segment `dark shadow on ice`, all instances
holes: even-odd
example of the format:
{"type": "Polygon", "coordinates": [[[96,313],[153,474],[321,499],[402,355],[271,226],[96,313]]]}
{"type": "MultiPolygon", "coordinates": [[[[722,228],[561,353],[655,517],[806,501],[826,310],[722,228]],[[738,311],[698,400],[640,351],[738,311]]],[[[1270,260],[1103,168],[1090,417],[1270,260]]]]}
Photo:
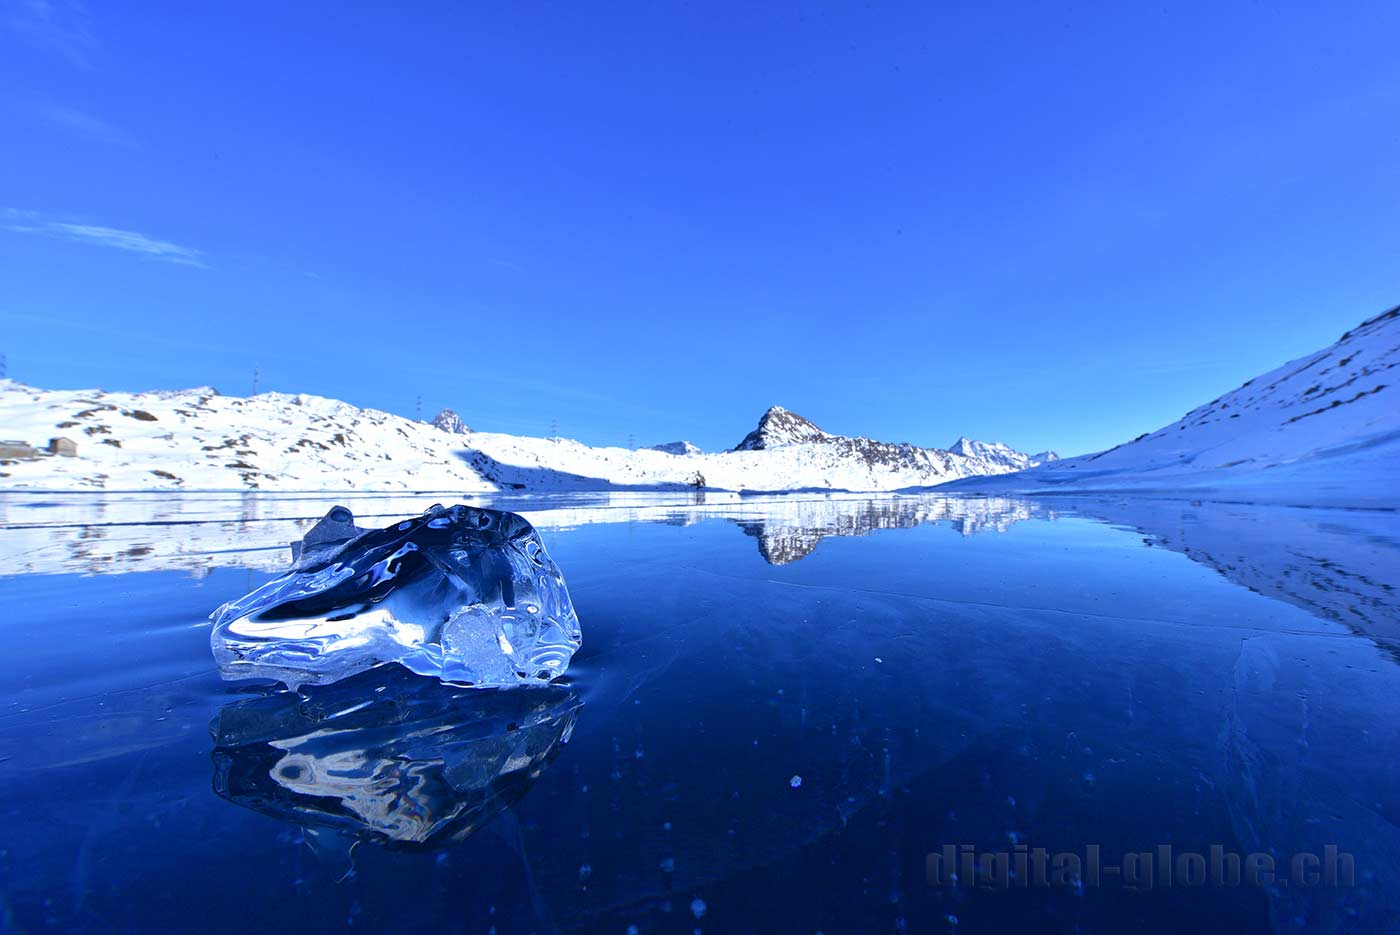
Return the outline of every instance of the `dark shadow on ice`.
{"type": "Polygon", "coordinates": [[[224,706],[211,724],[214,791],[223,798],[257,812],[310,829],[330,829],[352,839],[394,846],[429,847],[463,839],[521,799],[570,738],[582,703],[574,690],[560,686],[507,690],[480,690],[455,687],[388,664],[327,686],[282,692],[224,706]]]}
{"type": "Polygon", "coordinates": [[[466,463],[483,478],[495,484],[505,491],[528,491],[535,493],[558,491],[686,491],[705,485],[675,483],[661,484],[619,484],[603,478],[586,476],[543,467],[506,464],[478,450],[465,449],[454,452],[455,456],[466,463]]]}

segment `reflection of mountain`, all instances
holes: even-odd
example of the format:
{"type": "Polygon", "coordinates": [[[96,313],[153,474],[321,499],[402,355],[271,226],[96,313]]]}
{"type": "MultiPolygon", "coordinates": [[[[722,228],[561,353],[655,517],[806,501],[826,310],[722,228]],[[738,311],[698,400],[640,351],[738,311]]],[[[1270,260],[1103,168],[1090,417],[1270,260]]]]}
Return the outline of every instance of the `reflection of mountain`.
{"type": "MultiPolygon", "coordinates": [[[[1296,605],[1377,639],[1400,640],[1400,534],[1393,513],[1186,501],[1145,497],[1024,498],[929,495],[853,495],[801,494],[744,496],[710,491],[702,494],[612,493],[468,500],[520,512],[538,528],[548,531],[611,523],[661,523],[684,526],[708,519],[728,520],[757,540],[760,554],[773,565],[805,558],[825,536],[859,536],[874,530],[909,528],[927,523],[948,523],[965,535],[1006,530],[1017,522],[1076,514],[1138,529],[1156,544],[1181,552],[1243,586],[1296,605]]],[[[344,499],[359,516],[385,520],[422,512],[424,497],[380,496],[213,494],[116,496],[0,494],[0,574],[95,574],[171,570],[203,574],[216,567],[245,567],[268,572],[286,567],[286,546],[327,510],[332,499],[344,499]]]]}
{"type": "Polygon", "coordinates": [[[965,535],[991,530],[1004,531],[1016,522],[1052,513],[1028,500],[997,498],[952,498],[932,496],[928,497],[852,499],[794,499],[770,503],[759,518],[735,520],[745,533],[757,539],[760,553],[767,562],[776,565],[797,561],[810,554],[823,539],[829,536],[860,536],[876,530],[910,528],[927,523],[948,522],[965,535]]]}
{"type": "MultiPolygon", "coordinates": [[[[105,574],[177,570],[201,576],[220,567],[241,567],[270,572],[286,568],[286,543],[298,539],[336,502],[344,502],[359,518],[384,521],[420,514],[435,498],[409,495],[348,496],[332,494],[167,493],[118,495],[64,494],[38,495],[0,492],[0,574],[105,574]]],[[[519,512],[541,530],[560,530],[601,523],[659,523],[687,526],[706,519],[728,519],[759,538],[763,555],[778,564],[806,555],[822,537],[859,535],[875,529],[907,528],[927,522],[949,522],[967,534],[989,529],[1004,530],[1016,521],[1052,512],[1023,499],[833,494],[818,493],[748,496],[711,491],[696,493],[593,493],[569,495],[461,498],[463,502],[519,512]]]]}
{"type": "Polygon", "coordinates": [[[215,791],[222,797],[259,812],[300,825],[334,829],[374,843],[420,845],[460,840],[520,799],[571,736],[581,702],[572,690],[559,687],[487,692],[456,688],[391,665],[366,672],[329,686],[256,698],[226,706],[212,723],[215,791]]]}
{"type": "Polygon", "coordinates": [[[1368,510],[1333,510],[1127,497],[1056,501],[1061,509],[1141,530],[1151,544],[1168,548],[1214,569],[1230,581],[1261,594],[1298,606],[1317,616],[1343,624],[1356,633],[1372,639],[1394,655],[1400,655],[1400,523],[1392,512],[1368,510]]]}

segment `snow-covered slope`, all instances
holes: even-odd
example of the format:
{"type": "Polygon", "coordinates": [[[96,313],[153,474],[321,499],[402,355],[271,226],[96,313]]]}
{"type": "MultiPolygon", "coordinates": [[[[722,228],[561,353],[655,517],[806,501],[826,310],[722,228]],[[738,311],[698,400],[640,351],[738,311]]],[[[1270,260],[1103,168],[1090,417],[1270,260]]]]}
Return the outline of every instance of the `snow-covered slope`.
{"type": "Polygon", "coordinates": [[[704,453],[684,444],[653,449],[594,448],[569,439],[524,437],[472,431],[448,410],[428,424],[315,396],[266,393],[245,399],[220,395],[210,388],[140,393],[43,390],[0,380],[0,437],[43,447],[54,437],[76,442],[76,456],[0,459],[0,489],[225,490],[442,491],[463,492],[702,487],[732,490],[774,491],[812,488],[863,491],[934,485],[956,478],[1015,470],[1035,461],[1002,445],[971,443],[963,454],[831,435],[786,410],[770,409],[750,438],[761,443],[730,452],[704,453]],[[776,425],[811,427],[777,436],[776,425]]]}
{"type": "Polygon", "coordinates": [[[7,381],[0,383],[0,435],[44,445],[50,437],[65,437],[77,443],[77,456],[0,462],[0,486],[12,488],[140,490],[153,488],[303,490],[328,486],[338,489],[485,491],[495,489],[452,452],[462,445],[461,437],[433,426],[315,396],[266,393],[249,398],[222,396],[211,388],[135,393],[42,390],[7,381]]]}
{"type": "Polygon", "coordinates": [[[1103,452],[1059,461],[1016,474],[959,481],[951,490],[1034,493],[1120,490],[1215,491],[1251,498],[1287,502],[1395,507],[1400,504],[1400,354],[1400,311],[1398,307],[1363,323],[1327,348],[1284,365],[1194,410],[1175,423],[1103,452]]]}

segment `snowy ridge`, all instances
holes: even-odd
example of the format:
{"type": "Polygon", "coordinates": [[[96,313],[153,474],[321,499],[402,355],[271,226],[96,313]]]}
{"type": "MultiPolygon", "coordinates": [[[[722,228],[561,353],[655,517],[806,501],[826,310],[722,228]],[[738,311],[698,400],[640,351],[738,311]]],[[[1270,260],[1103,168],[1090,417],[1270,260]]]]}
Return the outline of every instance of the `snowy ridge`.
{"type": "Polygon", "coordinates": [[[704,453],[684,442],[638,450],[588,446],[572,440],[473,431],[447,409],[429,424],[308,394],[263,393],[249,398],[222,396],[211,388],[133,393],[40,389],[0,380],[0,435],[42,448],[53,437],[75,442],[76,456],[6,457],[0,461],[0,489],[359,491],[444,491],[457,492],[707,488],[740,491],[828,490],[883,491],[1023,468],[1038,462],[1003,445],[970,443],[962,453],[832,435],[787,410],[771,409],[735,452],[704,453]]]}
{"type": "Polygon", "coordinates": [[[1005,477],[959,481],[957,490],[1034,493],[1122,490],[1221,490],[1256,499],[1392,507],[1400,503],[1400,345],[1400,307],[1365,321],[1327,348],[1281,366],[1192,411],[1174,423],[1106,451],[1059,461],[1005,477]]]}
{"type": "Polygon", "coordinates": [[[948,451],[970,458],[992,461],[1003,461],[1007,463],[1019,463],[1026,460],[1043,463],[1059,460],[1059,455],[1052,451],[1040,452],[1027,458],[1024,454],[1015,451],[1002,443],[988,443],[973,440],[963,436],[948,451]]]}
{"type": "MultiPolygon", "coordinates": [[[[1037,457],[1016,451],[1001,443],[987,443],[961,439],[957,450],[918,447],[907,443],[882,442],[863,437],[842,436],[826,432],[807,419],[777,405],[765,412],[755,430],[747,435],[731,453],[735,456],[761,452],[773,458],[794,454],[803,462],[826,471],[839,471],[855,484],[870,483],[850,476],[852,472],[860,474],[862,464],[870,479],[892,476],[923,476],[931,478],[930,487],[960,477],[1000,474],[1025,469],[1042,463],[1037,457]]],[[[887,486],[848,486],[838,483],[806,484],[811,487],[835,487],[852,490],[889,490],[887,486]]],[[[790,487],[766,489],[795,489],[804,485],[794,484],[790,487]]]]}
{"type": "Polygon", "coordinates": [[[0,383],[0,422],[7,436],[43,445],[51,437],[69,438],[77,444],[76,456],[0,461],[0,488],[141,490],[162,488],[299,490],[329,485],[335,489],[429,489],[486,491],[494,489],[461,460],[450,456],[457,437],[430,425],[320,397],[303,394],[265,393],[248,398],[221,396],[210,388],[139,393],[108,393],[100,391],[46,391],[7,381],[0,383]]]}
{"type": "Polygon", "coordinates": [[[659,451],[675,455],[686,456],[699,454],[703,451],[697,446],[688,441],[682,440],[650,446],[649,450],[659,451]]]}

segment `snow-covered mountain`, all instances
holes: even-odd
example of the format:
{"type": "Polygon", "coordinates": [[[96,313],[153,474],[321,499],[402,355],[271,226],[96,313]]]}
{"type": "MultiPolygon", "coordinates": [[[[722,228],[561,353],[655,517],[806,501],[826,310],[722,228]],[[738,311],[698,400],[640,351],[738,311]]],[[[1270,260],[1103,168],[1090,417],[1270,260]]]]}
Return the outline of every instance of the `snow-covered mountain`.
{"type": "Polygon", "coordinates": [[[1176,422],[1107,451],[1063,460],[1004,477],[961,480],[951,490],[1035,493],[1122,490],[1200,491],[1213,490],[1248,498],[1300,503],[1395,507],[1400,501],[1400,353],[1400,307],[1365,321],[1327,348],[1281,366],[1192,411],[1176,422]]]}
{"type": "Polygon", "coordinates": [[[947,450],[969,458],[1020,464],[1027,462],[1046,463],[1059,460],[1059,455],[1052,451],[1045,451],[1028,457],[1021,453],[1015,451],[1002,443],[988,443],[973,440],[963,436],[947,450]]]}
{"type": "Polygon", "coordinates": [[[772,406],[763,414],[755,430],[746,435],[733,450],[738,451],[764,450],[798,443],[827,442],[835,437],[825,432],[808,420],[780,406],[772,406]]]}
{"type": "Polygon", "coordinates": [[[56,438],[74,442],[73,454],[25,453],[19,445],[0,455],[0,489],[211,490],[453,491],[462,492],[704,487],[740,491],[819,489],[878,491],[937,484],[957,478],[1016,470],[1037,462],[1004,446],[969,442],[962,453],[832,435],[784,409],[771,409],[735,452],[704,453],[684,442],[655,449],[595,448],[575,441],[472,431],[447,410],[428,424],[307,394],[266,393],[247,398],[224,396],[209,388],[139,393],[45,390],[0,380],[0,435],[40,449],[56,438]]]}
{"type": "Polygon", "coordinates": [[[697,446],[686,440],[680,440],[651,446],[649,450],[659,451],[675,455],[686,456],[699,454],[703,451],[697,446]]]}
{"type": "Polygon", "coordinates": [[[732,452],[772,452],[792,450],[803,452],[814,461],[845,461],[866,464],[872,471],[935,476],[939,484],[955,476],[980,476],[1022,470],[1042,463],[1038,458],[1015,450],[1001,443],[986,443],[963,438],[951,449],[922,448],[906,443],[893,443],[829,433],[803,417],[780,406],[774,406],[763,414],[756,429],[744,437],[732,452]]]}
{"type": "Polygon", "coordinates": [[[471,430],[456,412],[448,408],[444,408],[432,419],[430,424],[439,429],[454,434],[469,434],[471,430]]]}

